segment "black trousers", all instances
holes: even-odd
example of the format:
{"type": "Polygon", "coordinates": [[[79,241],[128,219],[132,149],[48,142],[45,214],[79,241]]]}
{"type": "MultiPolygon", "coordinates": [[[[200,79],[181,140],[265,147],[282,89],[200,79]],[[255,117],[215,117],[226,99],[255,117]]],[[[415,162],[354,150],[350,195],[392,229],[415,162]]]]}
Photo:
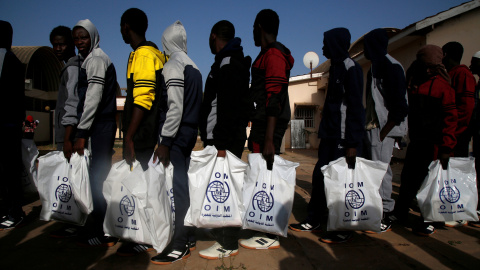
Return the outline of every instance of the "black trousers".
{"type": "Polygon", "coordinates": [[[430,141],[416,141],[412,140],[408,146],[403,169],[401,175],[401,181],[400,192],[395,207],[395,214],[401,219],[405,219],[408,214],[410,206],[423,182],[428,174],[428,167],[434,158],[435,144],[430,141]]]}
{"type": "Polygon", "coordinates": [[[24,215],[22,208],[23,198],[23,191],[21,178],[22,166],[22,156],[21,147],[22,131],[20,127],[16,128],[2,127],[2,131],[0,133],[1,142],[3,142],[3,150],[0,156],[0,195],[2,199],[2,215],[9,215],[15,218],[18,218],[24,215]]]}
{"type": "Polygon", "coordinates": [[[90,234],[99,235],[103,235],[103,224],[107,207],[107,203],[103,195],[103,184],[107,177],[111,167],[112,163],[113,148],[114,144],[116,129],[116,122],[104,122],[94,125],[91,129],[91,134],[90,138],[91,142],[91,151],[90,180],[94,209],[91,214],[92,221],[91,226],[88,230],[90,234]]]}

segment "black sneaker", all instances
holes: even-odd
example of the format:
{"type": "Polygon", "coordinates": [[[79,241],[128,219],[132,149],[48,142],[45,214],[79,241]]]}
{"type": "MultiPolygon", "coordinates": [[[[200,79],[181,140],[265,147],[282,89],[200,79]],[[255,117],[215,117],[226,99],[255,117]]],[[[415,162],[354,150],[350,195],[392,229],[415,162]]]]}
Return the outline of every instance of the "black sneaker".
{"type": "Polygon", "coordinates": [[[118,256],[127,257],[134,256],[142,253],[146,253],[154,250],[153,246],[149,245],[137,244],[138,243],[126,242],[128,243],[123,243],[121,247],[117,249],[116,253],[118,256]]]}
{"type": "Polygon", "coordinates": [[[171,263],[181,260],[186,259],[191,256],[190,250],[188,246],[185,246],[184,250],[177,249],[173,249],[165,250],[161,253],[151,258],[151,262],[155,264],[162,265],[173,264],[171,263]]]}
{"type": "Polygon", "coordinates": [[[13,229],[23,222],[25,218],[24,216],[23,216],[16,218],[9,215],[5,216],[3,216],[0,220],[0,231],[6,230],[13,229]]]}
{"type": "Polygon", "coordinates": [[[196,248],[196,241],[190,241],[189,240],[188,245],[190,251],[194,251],[196,248]]]}
{"type": "Polygon", "coordinates": [[[416,226],[412,229],[412,232],[418,235],[425,236],[429,236],[435,233],[435,227],[429,223],[423,223],[422,225],[416,226]]]}
{"type": "Polygon", "coordinates": [[[291,230],[299,232],[321,232],[320,225],[321,224],[313,224],[313,225],[305,221],[300,223],[294,224],[290,224],[289,227],[291,230]]]}
{"type": "Polygon", "coordinates": [[[352,239],[353,235],[353,232],[349,231],[334,231],[332,232],[328,232],[319,239],[321,241],[325,243],[333,244],[338,243],[343,243],[348,241],[352,239]]]}
{"type": "Polygon", "coordinates": [[[61,239],[74,237],[78,236],[79,227],[70,226],[66,226],[58,230],[52,232],[48,235],[52,238],[59,238],[61,239]]]}
{"type": "MultiPolygon", "coordinates": [[[[392,220],[390,217],[391,216],[384,216],[384,217],[381,221],[380,227],[380,231],[379,232],[371,231],[364,231],[367,233],[373,234],[378,233],[382,233],[387,232],[393,230],[391,229],[393,221],[392,220]]],[[[391,217],[395,218],[393,215],[391,217]]]]}
{"type": "Polygon", "coordinates": [[[111,247],[115,245],[118,241],[119,239],[115,237],[107,236],[89,236],[91,237],[86,237],[82,239],[77,242],[77,245],[83,247],[111,247]]]}

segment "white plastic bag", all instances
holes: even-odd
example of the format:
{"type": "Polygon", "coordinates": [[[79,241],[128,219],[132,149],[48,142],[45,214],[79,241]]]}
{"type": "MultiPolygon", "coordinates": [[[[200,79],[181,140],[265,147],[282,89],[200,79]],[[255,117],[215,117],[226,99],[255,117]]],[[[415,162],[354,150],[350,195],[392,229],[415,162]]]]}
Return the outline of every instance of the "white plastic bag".
{"type": "Polygon", "coordinates": [[[288,161],[275,154],[272,170],[268,170],[266,162],[261,153],[248,154],[249,168],[247,178],[244,185],[243,200],[247,210],[244,219],[243,228],[270,233],[286,237],[289,218],[292,211],[295,190],[296,176],[296,168],[300,164],[288,161]]]}
{"type": "Polygon", "coordinates": [[[69,177],[70,173],[70,165],[61,151],[53,151],[39,158],[38,173],[36,183],[42,203],[42,209],[40,215],[41,220],[49,221],[51,219],[83,226],[87,218],[87,214],[82,212],[74,197],[69,177]]]}
{"type": "Polygon", "coordinates": [[[107,202],[107,208],[103,226],[104,232],[118,238],[136,243],[147,244],[152,244],[150,233],[143,214],[147,205],[147,186],[146,175],[138,161],[136,161],[132,164],[132,168],[127,164],[125,160],[114,163],[103,185],[103,194],[107,202]]]}
{"type": "Polygon", "coordinates": [[[69,177],[73,195],[76,202],[81,211],[86,214],[90,214],[93,210],[93,203],[90,182],[89,174],[90,158],[90,154],[88,150],[84,148],[84,154],[85,155],[81,156],[77,153],[73,153],[70,159],[71,171],[70,169],[69,177]]]}
{"type": "Polygon", "coordinates": [[[468,221],[478,221],[478,217],[476,210],[478,199],[476,184],[476,176],[474,158],[450,158],[447,170],[443,170],[439,160],[433,161],[429,167],[429,172],[417,195],[418,203],[425,221],[435,221],[439,222],[463,220],[468,221]]]}
{"type": "Polygon", "coordinates": [[[242,201],[242,192],[243,184],[246,174],[247,164],[228,151],[226,151],[226,158],[217,157],[217,150],[212,146],[208,146],[204,150],[192,152],[188,174],[189,180],[190,207],[186,215],[184,222],[186,226],[194,226],[202,228],[237,227],[242,226],[242,221],[245,211],[242,201]]]}
{"type": "Polygon", "coordinates": [[[356,157],[355,169],[349,169],[346,160],[342,157],[326,165],[321,168],[324,178],[326,199],[329,211],[327,227],[327,231],[358,230],[380,232],[383,209],[382,200],[379,193],[379,189],[383,178],[389,164],[378,161],[372,161],[356,157]]]}
{"type": "Polygon", "coordinates": [[[173,198],[172,187],[171,189],[173,178],[173,165],[171,164],[166,168],[157,161],[156,166],[151,158],[149,163],[149,167],[146,172],[147,188],[147,205],[145,209],[145,218],[152,241],[153,246],[159,254],[161,253],[171,240],[174,232],[174,211],[173,198]]]}
{"type": "Polygon", "coordinates": [[[33,140],[29,139],[22,139],[22,161],[23,165],[22,178],[23,190],[27,193],[37,193],[37,188],[35,185],[35,180],[34,180],[37,176],[37,168],[35,162],[38,156],[39,152],[33,140]]]}

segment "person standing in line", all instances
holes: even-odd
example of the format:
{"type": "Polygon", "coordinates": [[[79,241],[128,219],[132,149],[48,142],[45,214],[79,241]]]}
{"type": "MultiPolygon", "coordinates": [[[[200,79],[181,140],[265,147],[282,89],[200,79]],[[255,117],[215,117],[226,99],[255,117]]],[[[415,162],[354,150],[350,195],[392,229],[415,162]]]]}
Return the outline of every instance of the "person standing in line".
{"type": "MultiPolygon", "coordinates": [[[[480,182],[478,173],[480,169],[480,103],[480,81],[478,81],[475,88],[475,105],[474,110],[470,124],[470,128],[473,139],[472,147],[473,149],[473,155],[475,158],[475,165],[477,173],[477,191],[480,195],[480,182]]],[[[472,56],[471,61],[470,70],[472,74],[480,77],[480,50],[472,56]]],[[[475,227],[480,227],[480,221],[476,222],[469,222],[469,225],[475,227]]],[[[480,218],[480,201],[477,206],[477,214],[480,218]]]]}
{"type": "Polygon", "coordinates": [[[90,221],[85,234],[77,243],[81,247],[109,247],[115,245],[119,239],[105,235],[103,227],[107,204],[102,192],[103,186],[111,166],[116,129],[116,97],[117,83],[115,67],[109,58],[99,46],[100,37],[96,28],[90,20],[86,19],[78,22],[73,29],[73,38],[79,53],[84,59],[80,71],[78,85],[78,100],[76,124],[66,126],[65,139],[75,137],[75,143],[72,150],[66,139],[64,146],[64,153],[77,153],[82,156],[86,147],[90,145],[91,154],[90,173],[90,180],[94,209],[90,216],[90,221]]]}
{"type": "MultiPolygon", "coordinates": [[[[398,61],[389,55],[387,51],[388,43],[388,36],[386,30],[380,28],[370,31],[364,38],[364,51],[365,57],[371,61],[371,67],[367,75],[366,94],[366,142],[367,148],[364,152],[367,157],[374,161],[379,161],[390,164],[394,146],[396,138],[401,138],[407,134],[407,120],[408,109],[405,74],[403,67],[398,61]]],[[[381,223],[381,232],[391,231],[392,222],[395,219],[390,217],[394,208],[395,201],[391,198],[392,190],[392,183],[393,175],[390,165],[389,165],[380,187],[380,196],[382,197],[383,209],[383,217],[381,223]]]]}
{"type": "Polygon", "coordinates": [[[78,81],[78,77],[79,69],[76,61],[78,56],[75,56],[75,47],[72,36],[72,32],[70,28],[65,26],[57,26],[50,32],[50,40],[54,52],[57,58],[64,66],[60,74],[60,82],[55,109],[55,124],[55,141],[57,145],[57,150],[61,152],[63,148],[65,129],[61,123],[62,119],[65,114],[65,105],[68,95],[68,87],[75,88],[78,81]],[[75,58],[70,61],[73,56],[75,58]]]}
{"type": "Polygon", "coordinates": [[[170,264],[176,261],[186,259],[191,255],[190,250],[195,249],[194,228],[184,225],[184,219],[190,204],[187,170],[190,162],[190,155],[195,145],[198,133],[198,125],[202,96],[202,79],[200,71],[193,61],[187,56],[187,40],[185,28],[179,20],[165,29],[162,38],[162,43],[165,53],[169,60],[165,64],[162,73],[165,79],[167,91],[162,94],[160,102],[160,121],[158,146],[154,154],[154,163],[157,159],[167,167],[171,162],[174,168],[173,177],[173,187],[175,210],[175,231],[170,245],[159,254],[151,258],[151,263],[162,265],[170,264]]]}
{"type": "Polygon", "coordinates": [[[22,208],[23,198],[23,191],[21,178],[22,166],[22,154],[21,150],[22,130],[22,124],[25,118],[25,95],[24,78],[25,70],[22,64],[11,50],[13,33],[13,29],[10,23],[0,19],[0,91],[2,94],[0,101],[0,125],[1,129],[0,136],[0,140],[4,142],[2,154],[0,158],[0,196],[2,199],[2,205],[0,211],[0,231],[14,228],[21,224],[25,218],[25,214],[22,208]]]}
{"type": "MultiPolygon", "coordinates": [[[[209,41],[211,51],[215,56],[215,61],[207,78],[200,116],[200,128],[201,138],[205,146],[214,145],[218,151],[218,157],[225,157],[227,149],[240,159],[243,153],[246,139],[246,128],[248,124],[248,117],[251,110],[249,95],[249,89],[251,58],[244,56],[241,39],[235,36],[235,28],[231,22],[223,20],[216,23],[211,30],[209,41]]],[[[213,246],[199,252],[200,257],[207,259],[216,259],[238,255],[238,239],[239,227],[227,227],[212,230],[217,241],[213,246]]]]}
{"type": "MultiPolygon", "coordinates": [[[[120,24],[121,28],[121,33],[124,41],[131,46],[133,50],[130,54],[127,69],[127,94],[122,121],[124,131],[123,156],[127,163],[131,165],[135,160],[139,161],[144,171],[148,169],[148,163],[154,151],[157,140],[157,133],[159,122],[159,98],[163,90],[164,82],[162,74],[163,66],[166,60],[164,56],[158,49],[157,45],[152,42],[146,40],[145,34],[148,27],[148,19],[145,13],[141,10],[137,8],[130,8],[123,13],[120,24]]],[[[132,256],[153,250],[153,246],[134,243],[125,243],[117,250],[116,254],[122,256],[132,256]]]]}
{"type": "MultiPolygon", "coordinates": [[[[78,124],[77,114],[78,96],[78,81],[82,63],[84,59],[81,54],[71,56],[75,53],[75,45],[73,41],[72,32],[68,27],[60,26],[53,29],[50,35],[50,39],[55,53],[58,59],[65,63],[60,75],[60,82],[55,111],[55,135],[58,151],[64,151],[64,155],[68,160],[72,154],[74,137],[73,139],[72,134],[66,137],[66,126],[78,124]],[[69,48],[71,43],[73,48],[69,48]]],[[[67,224],[59,229],[51,232],[49,236],[53,238],[68,238],[77,236],[82,227],[69,224],[67,224]]]]}
{"type": "MultiPolygon", "coordinates": [[[[362,156],[363,144],[362,146],[365,130],[365,111],[363,105],[363,72],[358,63],[351,59],[348,52],[351,36],[349,30],[345,28],[334,28],[324,33],[323,50],[324,56],[332,62],[329,71],[328,88],[324,106],[322,120],[319,127],[318,136],[321,140],[318,151],[318,160],[315,166],[312,177],[312,192],[310,201],[307,208],[308,216],[303,222],[289,225],[291,230],[303,232],[319,231],[321,222],[324,215],[328,211],[324,187],[324,177],[320,169],[325,165],[341,157],[345,157],[350,169],[355,169],[356,156],[362,156]]],[[[320,241],[327,243],[341,243],[350,240],[354,233],[350,231],[332,231],[321,236],[320,241]]]]}
{"type": "MultiPolygon", "coordinates": [[[[451,78],[451,85],[455,92],[455,98],[458,116],[457,129],[455,133],[457,143],[453,151],[453,157],[469,157],[469,147],[472,135],[469,128],[468,128],[475,105],[474,93],[475,91],[475,80],[472,73],[466,65],[462,65],[460,64],[463,54],[463,46],[457,42],[447,42],[442,48],[444,55],[442,62],[447,70],[450,78],[451,78]]],[[[463,220],[445,222],[445,226],[450,227],[455,227],[467,225],[467,221],[463,220]]]]}
{"type": "MultiPolygon", "coordinates": [[[[253,34],[255,46],[260,47],[261,51],[255,60],[252,66],[252,81],[250,90],[254,108],[251,118],[252,125],[248,143],[249,149],[254,153],[261,153],[266,161],[268,170],[272,169],[275,154],[280,154],[280,147],[291,116],[288,91],[288,87],[290,72],[294,64],[294,59],[291,54],[289,49],[277,40],[280,20],[278,14],[274,11],[270,9],[264,9],[259,12],[255,19],[253,27],[253,34]]],[[[275,249],[280,247],[279,237],[269,234],[259,233],[248,239],[241,240],[240,245],[245,248],[252,249],[275,249]]]]}
{"type": "MultiPolygon", "coordinates": [[[[407,221],[410,206],[428,173],[428,167],[433,160],[439,160],[444,170],[448,167],[449,158],[456,144],[455,132],[457,128],[457,111],[455,103],[455,92],[450,85],[450,79],[446,70],[442,63],[443,52],[440,47],[433,45],[426,45],[419,50],[415,60],[407,71],[407,86],[409,106],[409,113],[408,126],[410,142],[408,146],[401,177],[401,183],[399,195],[394,210],[395,217],[403,222],[407,221]]],[[[417,235],[428,236],[435,232],[435,227],[421,218],[420,222],[414,226],[412,231],[417,235]]]]}

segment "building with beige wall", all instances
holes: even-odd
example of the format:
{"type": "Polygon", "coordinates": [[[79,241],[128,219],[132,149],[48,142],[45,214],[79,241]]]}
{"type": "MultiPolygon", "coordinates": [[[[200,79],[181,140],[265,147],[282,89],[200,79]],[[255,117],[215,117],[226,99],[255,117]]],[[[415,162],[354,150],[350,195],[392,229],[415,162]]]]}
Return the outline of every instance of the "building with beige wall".
{"type": "MultiPolygon", "coordinates": [[[[463,4],[424,19],[410,25],[403,29],[385,28],[390,36],[388,50],[389,54],[400,62],[406,71],[415,58],[417,51],[426,44],[433,44],[441,47],[448,42],[453,41],[460,42],[465,49],[461,63],[469,66],[473,54],[480,50],[480,0],[475,0],[463,4]]],[[[321,112],[325,98],[328,79],[329,59],[313,70],[313,79],[308,75],[297,76],[290,79],[289,88],[290,103],[292,114],[292,120],[299,119],[297,109],[302,109],[304,105],[314,109],[314,126],[304,128],[307,130],[317,132],[321,117],[321,112]]],[[[371,63],[363,55],[363,36],[351,44],[349,51],[350,56],[362,66],[366,83],[366,76],[371,63]]],[[[319,144],[316,134],[312,132],[309,136],[311,147],[317,148],[319,144]]],[[[291,148],[292,133],[289,127],[285,135],[286,148],[291,148]]],[[[398,156],[403,158],[405,151],[393,153],[398,156]]]]}

